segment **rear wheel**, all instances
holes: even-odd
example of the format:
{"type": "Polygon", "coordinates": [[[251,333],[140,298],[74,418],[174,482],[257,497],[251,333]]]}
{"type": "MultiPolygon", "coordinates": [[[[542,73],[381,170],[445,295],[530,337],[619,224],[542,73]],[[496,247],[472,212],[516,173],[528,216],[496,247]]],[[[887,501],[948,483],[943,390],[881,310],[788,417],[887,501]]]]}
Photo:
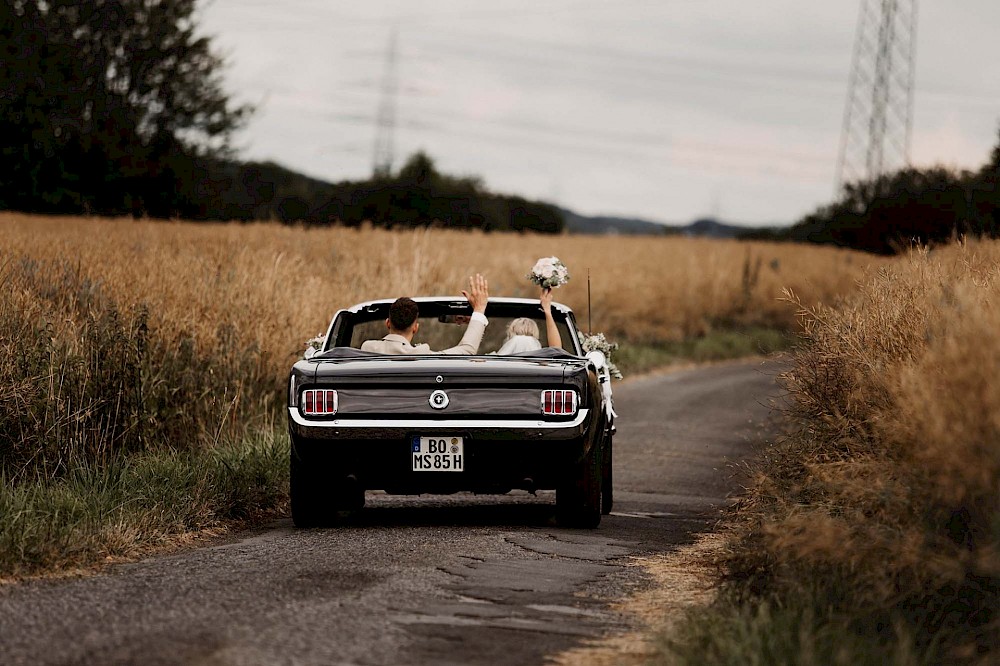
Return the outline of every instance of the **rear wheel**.
{"type": "Polygon", "coordinates": [[[557,522],[562,526],[589,529],[595,528],[600,524],[602,508],[601,492],[602,474],[602,447],[595,443],[582,461],[575,466],[574,473],[567,476],[556,490],[556,502],[557,522]]]}
{"type": "Polygon", "coordinates": [[[293,438],[290,455],[290,503],[293,522],[296,527],[315,527],[322,524],[322,503],[318,480],[315,473],[315,465],[311,465],[303,446],[293,438]]]}
{"type": "Polygon", "coordinates": [[[343,471],[331,463],[328,456],[321,455],[310,446],[293,437],[290,455],[290,500],[293,523],[297,527],[315,527],[336,524],[341,512],[360,510],[364,504],[364,490],[354,476],[344,476],[343,471]]]}
{"type": "Polygon", "coordinates": [[[610,514],[613,508],[613,435],[609,433],[605,438],[603,456],[601,498],[601,510],[602,514],[606,515],[610,514]]]}

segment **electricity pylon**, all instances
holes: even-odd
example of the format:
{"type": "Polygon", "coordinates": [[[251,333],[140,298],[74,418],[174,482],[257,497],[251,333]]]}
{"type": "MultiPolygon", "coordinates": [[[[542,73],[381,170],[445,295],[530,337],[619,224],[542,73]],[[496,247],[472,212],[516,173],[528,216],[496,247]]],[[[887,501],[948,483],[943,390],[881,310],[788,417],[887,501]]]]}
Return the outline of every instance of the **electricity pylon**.
{"type": "Polygon", "coordinates": [[[872,179],[909,164],[912,128],[917,10],[917,0],[861,0],[837,168],[837,194],[848,182],[872,179]]]}
{"type": "Polygon", "coordinates": [[[397,36],[394,29],[391,34],[386,56],[379,106],[376,119],[376,129],[373,158],[373,172],[376,177],[390,175],[394,158],[394,137],[396,121],[396,99],[398,88],[396,68],[396,46],[397,36]]]}

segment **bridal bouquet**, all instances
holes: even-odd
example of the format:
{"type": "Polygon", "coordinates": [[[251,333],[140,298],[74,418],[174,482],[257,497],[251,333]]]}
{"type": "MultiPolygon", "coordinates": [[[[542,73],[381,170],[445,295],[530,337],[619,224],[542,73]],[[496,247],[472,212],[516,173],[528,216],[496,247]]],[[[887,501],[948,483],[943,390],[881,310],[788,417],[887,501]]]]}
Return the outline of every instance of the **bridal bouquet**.
{"type": "Polygon", "coordinates": [[[567,268],[557,257],[553,256],[539,259],[532,268],[530,272],[526,277],[532,282],[543,288],[557,288],[569,281],[570,277],[567,268]]]}

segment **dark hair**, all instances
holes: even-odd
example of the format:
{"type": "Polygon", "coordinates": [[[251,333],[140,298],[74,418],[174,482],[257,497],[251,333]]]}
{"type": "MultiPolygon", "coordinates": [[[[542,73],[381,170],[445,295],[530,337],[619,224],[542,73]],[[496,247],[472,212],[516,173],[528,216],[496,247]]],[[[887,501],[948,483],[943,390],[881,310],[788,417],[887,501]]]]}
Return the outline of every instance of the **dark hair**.
{"type": "Polygon", "coordinates": [[[389,310],[389,318],[393,329],[399,331],[403,331],[409,328],[417,319],[419,312],[418,307],[415,301],[408,297],[401,297],[392,303],[389,310]]]}

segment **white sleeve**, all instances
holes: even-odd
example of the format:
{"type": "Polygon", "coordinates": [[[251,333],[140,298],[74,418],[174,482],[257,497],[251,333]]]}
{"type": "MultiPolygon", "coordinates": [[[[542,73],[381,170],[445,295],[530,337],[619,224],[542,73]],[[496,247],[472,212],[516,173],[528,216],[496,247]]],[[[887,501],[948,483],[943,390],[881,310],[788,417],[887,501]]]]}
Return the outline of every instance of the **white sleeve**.
{"type": "Polygon", "coordinates": [[[478,312],[473,312],[471,317],[471,321],[480,321],[484,326],[488,326],[489,322],[488,318],[482,313],[478,312]]]}

